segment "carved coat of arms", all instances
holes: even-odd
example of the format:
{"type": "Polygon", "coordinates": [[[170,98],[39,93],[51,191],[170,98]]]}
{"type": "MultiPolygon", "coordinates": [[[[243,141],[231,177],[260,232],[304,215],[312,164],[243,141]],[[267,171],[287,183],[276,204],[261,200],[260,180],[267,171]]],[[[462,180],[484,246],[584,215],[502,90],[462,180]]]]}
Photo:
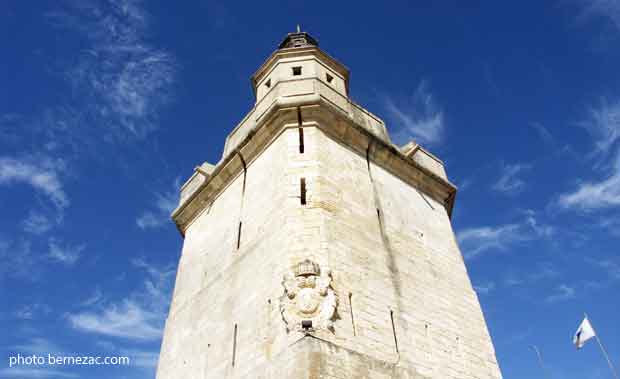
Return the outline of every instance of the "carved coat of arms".
{"type": "Polygon", "coordinates": [[[306,331],[316,329],[324,329],[333,330],[333,322],[337,305],[337,298],[331,286],[331,270],[327,268],[322,268],[317,264],[307,259],[295,266],[295,270],[284,275],[283,284],[285,292],[280,301],[280,310],[288,331],[306,331]]]}

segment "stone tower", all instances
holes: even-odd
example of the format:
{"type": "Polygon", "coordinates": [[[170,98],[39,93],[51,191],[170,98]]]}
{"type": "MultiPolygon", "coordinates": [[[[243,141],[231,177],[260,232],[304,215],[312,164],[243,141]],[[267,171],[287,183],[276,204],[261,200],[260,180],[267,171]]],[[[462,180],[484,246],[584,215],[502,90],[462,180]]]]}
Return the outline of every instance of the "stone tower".
{"type": "Polygon", "coordinates": [[[413,141],[399,148],[391,142],[383,121],[349,99],[349,69],[321,50],[309,33],[290,33],[251,78],[257,103],[227,137],[223,154],[218,164],[201,164],[181,189],[180,203],[172,216],[185,239],[158,365],[158,379],[249,378],[460,378],[493,379],[502,378],[486,324],[453,233],[450,218],[457,188],[446,177],[442,161],[413,141]]]}

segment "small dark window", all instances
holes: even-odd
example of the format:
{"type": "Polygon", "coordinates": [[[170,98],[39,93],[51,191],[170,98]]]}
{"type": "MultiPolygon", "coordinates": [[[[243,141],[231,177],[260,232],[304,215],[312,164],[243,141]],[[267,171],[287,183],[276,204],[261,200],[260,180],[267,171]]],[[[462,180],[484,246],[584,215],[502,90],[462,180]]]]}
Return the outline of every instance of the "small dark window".
{"type": "Polygon", "coordinates": [[[300,181],[300,201],[301,205],[305,205],[307,204],[306,195],[306,182],[305,178],[301,178],[300,181]]]}
{"type": "Polygon", "coordinates": [[[302,67],[300,66],[295,66],[297,67],[292,67],[292,71],[294,76],[298,76],[301,75],[302,71],[302,67]]]}
{"type": "Polygon", "coordinates": [[[333,76],[328,73],[326,73],[326,78],[327,82],[331,84],[333,80],[333,76]]]}
{"type": "Polygon", "coordinates": [[[303,128],[299,127],[298,129],[299,133],[299,153],[302,154],[303,154],[305,150],[304,141],[304,135],[303,128]]]}
{"type": "Polygon", "coordinates": [[[269,79],[265,82],[265,86],[268,88],[272,87],[271,86],[271,79],[269,79]]]}

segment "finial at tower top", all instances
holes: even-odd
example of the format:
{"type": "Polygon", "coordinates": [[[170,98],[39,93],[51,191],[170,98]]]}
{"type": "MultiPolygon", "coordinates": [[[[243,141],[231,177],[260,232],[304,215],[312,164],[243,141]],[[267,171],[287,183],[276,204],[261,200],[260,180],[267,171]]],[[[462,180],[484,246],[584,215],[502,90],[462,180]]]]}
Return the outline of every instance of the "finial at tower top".
{"type": "Polygon", "coordinates": [[[296,32],[292,33],[288,33],[284,40],[279,44],[279,49],[292,48],[304,47],[311,46],[318,46],[318,41],[311,36],[307,32],[302,32],[299,23],[296,27],[296,32]]]}

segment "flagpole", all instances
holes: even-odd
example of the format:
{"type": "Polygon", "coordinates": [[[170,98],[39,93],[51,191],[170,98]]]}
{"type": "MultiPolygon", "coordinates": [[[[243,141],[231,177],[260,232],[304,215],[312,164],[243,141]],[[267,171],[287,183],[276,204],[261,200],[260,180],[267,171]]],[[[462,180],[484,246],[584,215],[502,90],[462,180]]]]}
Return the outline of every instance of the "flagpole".
{"type": "MultiPolygon", "coordinates": [[[[609,357],[607,352],[598,336],[598,333],[595,332],[594,335],[597,342],[603,354],[606,359],[610,369],[615,379],[620,379],[616,370],[612,363],[611,359],[609,357]]],[[[587,314],[584,313],[585,317],[588,318],[587,314]]]]}
{"type": "Polygon", "coordinates": [[[546,368],[543,362],[541,353],[536,345],[532,345],[532,347],[536,353],[538,358],[539,363],[543,372],[548,379],[551,379],[551,376],[549,372],[546,368]]]}
{"type": "Polygon", "coordinates": [[[610,369],[616,379],[619,379],[618,374],[615,369],[615,368],[612,363],[603,345],[598,336],[595,333],[595,337],[602,352],[606,359],[610,369]]]}

